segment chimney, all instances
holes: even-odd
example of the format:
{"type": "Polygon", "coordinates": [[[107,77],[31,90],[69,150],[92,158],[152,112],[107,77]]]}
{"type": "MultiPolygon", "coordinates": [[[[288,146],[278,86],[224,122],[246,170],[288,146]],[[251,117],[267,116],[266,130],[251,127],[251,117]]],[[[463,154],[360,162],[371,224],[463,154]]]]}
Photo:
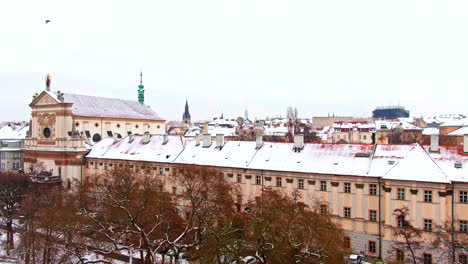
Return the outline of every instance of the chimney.
{"type": "Polygon", "coordinates": [[[130,134],[129,136],[128,134],[129,141],[128,139],[128,143],[132,143],[135,137],[134,134],[130,134]]]}
{"type": "Polygon", "coordinates": [[[146,144],[150,142],[151,136],[149,132],[145,132],[143,136],[143,143],[146,144]]]}
{"type": "Polygon", "coordinates": [[[431,135],[430,150],[430,152],[439,152],[439,135],[431,135]]]}
{"type": "Polygon", "coordinates": [[[113,143],[116,143],[118,140],[117,133],[114,133],[113,136],[113,143]]]}
{"type": "Polygon", "coordinates": [[[216,148],[221,149],[222,149],[222,148],[224,145],[224,134],[217,134],[216,137],[216,148]]]}
{"type": "Polygon", "coordinates": [[[468,154],[468,134],[465,134],[464,137],[464,146],[463,150],[464,154],[468,154]]]}
{"type": "Polygon", "coordinates": [[[167,144],[168,140],[168,135],[167,134],[163,134],[163,144],[162,142],[163,145],[167,144]]]}
{"type": "Polygon", "coordinates": [[[196,142],[196,146],[199,146],[200,144],[200,139],[202,135],[201,134],[197,134],[195,137],[196,142]]]}
{"type": "Polygon", "coordinates": [[[204,134],[203,135],[203,147],[206,148],[210,147],[211,145],[211,134],[206,133],[204,134]]]}
{"type": "Polygon", "coordinates": [[[262,135],[261,133],[257,133],[256,136],[256,149],[260,149],[262,147],[263,143],[262,135]]]}
{"type": "Polygon", "coordinates": [[[299,151],[303,149],[304,147],[304,135],[302,134],[296,134],[298,135],[294,135],[294,148],[295,152],[296,150],[299,151]]]}

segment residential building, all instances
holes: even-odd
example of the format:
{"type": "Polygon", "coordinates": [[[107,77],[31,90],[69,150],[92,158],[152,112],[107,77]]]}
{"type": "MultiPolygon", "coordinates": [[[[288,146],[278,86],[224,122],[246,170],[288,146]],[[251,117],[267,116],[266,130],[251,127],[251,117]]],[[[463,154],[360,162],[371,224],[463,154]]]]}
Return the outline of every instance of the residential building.
{"type": "Polygon", "coordinates": [[[350,143],[371,144],[375,143],[375,124],[368,122],[335,122],[333,126],[333,143],[350,143]]]}
{"type": "Polygon", "coordinates": [[[0,125],[0,171],[19,171],[24,168],[23,160],[23,156],[21,148],[28,132],[29,132],[29,123],[23,122],[5,122],[0,125]]]}

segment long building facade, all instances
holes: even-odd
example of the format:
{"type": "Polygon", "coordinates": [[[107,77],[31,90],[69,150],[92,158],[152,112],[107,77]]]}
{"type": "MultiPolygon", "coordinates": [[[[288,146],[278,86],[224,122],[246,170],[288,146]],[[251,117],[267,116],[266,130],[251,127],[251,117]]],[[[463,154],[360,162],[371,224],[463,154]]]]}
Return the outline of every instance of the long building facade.
{"type": "MultiPolygon", "coordinates": [[[[465,146],[439,146],[437,135],[433,136],[430,147],[417,144],[404,145],[340,144],[304,144],[303,136],[296,135],[293,143],[263,142],[261,135],[257,136],[256,141],[225,141],[222,133],[213,140],[210,134],[198,135],[190,139],[164,134],[164,120],[142,103],[122,100],[51,92],[47,90],[35,96],[31,104],[32,112],[31,136],[26,139],[24,148],[25,168],[33,170],[36,164],[43,163],[53,176],[59,176],[63,182],[103,173],[117,167],[127,166],[136,171],[144,170],[166,181],[166,190],[173,192],[181,191],[168,179],[176,166],[183,164],[194,164],[216,169],[221,175],[240,188],[242,195],[238,198],[240,205],[260,197],[265,187],[271,187],[310,206],[319,206],[321,211],[330,213],[335,221],[340,224],[347,234],[346,242],[351,251],[385,259],[397,257],[393,246],[399,241],[392,232],[399,223],[394,214],[395,209],[407,207],[409,211],[409,219],[414,226],[422,230],[425,241],[431,241],[435,227],[451,222],[459,233],[468,232],[468,135],[464,136],[465,146]]],[[[436,262],[440,252],[428,244],[418,254],[436,262]]],[[[463,258],[468,252],[460,252],[458,257],[463,258]]]]}
{"type": "MultiPolygon", "coordinates": [[[[352,251],[375,257],[392,258],[396,251],[392,248],[398,240],[393,234],[394,228],[398,226],[398,220],[393,213],[395,209],[406,207],[410,210],[409,219],[414,226],[422,230],[424,241],[430,241],[434,236],[433,229],[453,220],[457,231],[462,233],[467,232],[468,208],[468,156],[466,150],[459,147],[439,146],[434,142],[433,146],[409,145],[322,144],[303,144],[300,136],[296,137],[295,143],[281,143],[263,142],[259,136],[256,142],[234,141],[225,141],[221,134],[214,142],[209,135],[190,140],[186,140],[173,136],[143,134],[130,136],[120,140],[106,139],[95,145],[86,157],[85,174],[90,175],[100,174],[118,166],[128,166],[136,171],[145,169],[156,176],[164,178],[170,175],[174,167],[180,164],[195,164],[217,169],[225,177],[242,190],[242,197],[237,198],[243,203],[260,197],[264,187],[271,187],[295,198],[311,207],[319,204],[321,210],[328,211],[347,233],[350,247],[352,251]]],[[[441,253],[427,245],[424,251],[417,253],[432,257],[435,263],[441,253]]],[[[166,185],[168,191],[177,191],[178,186],[172,186],[169,180],[166,185]]]]}

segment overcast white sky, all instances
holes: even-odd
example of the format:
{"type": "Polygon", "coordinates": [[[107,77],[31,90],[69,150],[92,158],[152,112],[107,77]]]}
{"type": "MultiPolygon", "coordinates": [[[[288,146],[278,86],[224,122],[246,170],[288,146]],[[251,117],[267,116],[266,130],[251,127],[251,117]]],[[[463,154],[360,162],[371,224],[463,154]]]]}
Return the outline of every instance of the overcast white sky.
{"type": "Polygon", "coordinates": [[[66,92],[137,100],[137,86],[139,82],[139,71],[143,68],[143,79],[146,90],[146,103],[167,119],[181,120],[186,97],[189,101],[192,120],[209,119],[223,112],[225,117],[243,116],[244,109],[248,107],[250,118],[285,115],[287,106],[296,106],[302,117],[331,114],[369,116],[376,106],[401,104],[410,110],[413,116],[449,113],[467,113],[468,83],[468,1],[252,1],[194,1],[95,1],[0,1],[0,83],[2,98],[0,105],[0,120],[30,120],[29,106],[33,93],[43,91],[45,73],[52,73],[52,88],[66,92]],[[48,25],[44,23],[45,18],[52,20],[48,25]]]}

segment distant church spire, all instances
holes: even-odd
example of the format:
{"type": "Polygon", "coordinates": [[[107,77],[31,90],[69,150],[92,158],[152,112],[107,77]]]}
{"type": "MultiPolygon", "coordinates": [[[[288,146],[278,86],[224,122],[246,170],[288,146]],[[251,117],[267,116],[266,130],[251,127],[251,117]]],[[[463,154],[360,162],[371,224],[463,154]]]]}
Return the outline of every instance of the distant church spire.
{"type": "Polygon", "coordinates": [[[139,103],[144,104],[144,86],[142,82],[142,70],[140,73],[140,85],[138,87],[138,99],[139,103]]]}
{"type": "Polygon", "coordinates": [[[188,101],[186,98],[185,112],[184,110],[183,118],[183,122],[186,124],[190,124],[191,120],[191,117],[189,111],[188,101]]]}

